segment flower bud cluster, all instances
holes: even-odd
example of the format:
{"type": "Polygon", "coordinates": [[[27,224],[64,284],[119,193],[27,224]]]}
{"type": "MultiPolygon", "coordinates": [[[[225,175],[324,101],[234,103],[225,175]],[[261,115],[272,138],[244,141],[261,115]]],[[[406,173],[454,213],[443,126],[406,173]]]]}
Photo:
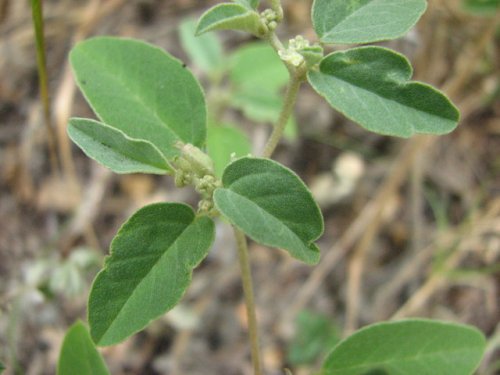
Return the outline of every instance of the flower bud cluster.
{"type": "Polygon", "coordinates": [[[262,21],[267,27],[269,31],[274,31],[281,20],[279,16],[275,10],[271,9],[265,9],[260,15],[260,17],[262,21]]]}
{"type": "Polygon", "coordinates": [[[322,47],[316,44],[311,45],[309,41],[302,36],[300,34],[294,38],[290,40],[288,46],[285,50],[279,51],[279,55],[281,59],[287,63],[297,67],[305,63],[309,67],[317,63],[322,59],[323,55],[323,51],[322,47]]]}
{"type": "Polygon", "coordinates": [[[209,156],[196,147],[190,144],[179,144],[177,146],[181,151],[181,155],[174,160],[174,164],[176,168],[175,173],[175,182],[176,186],[181,187],[192,185],[195,189],[202,197],[199,203],[199,211],[205,212],[209,214],[213,213],[214,207],[212,197],[215,189],[221,186],[221,182],[215,177],[213,163],[209,156]]]}

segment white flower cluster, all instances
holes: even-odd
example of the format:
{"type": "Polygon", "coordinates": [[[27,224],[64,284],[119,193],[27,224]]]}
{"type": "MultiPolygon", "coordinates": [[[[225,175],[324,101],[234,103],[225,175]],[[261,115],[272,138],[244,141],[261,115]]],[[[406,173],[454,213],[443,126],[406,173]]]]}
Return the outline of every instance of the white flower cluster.
{"type": "Polygon", "coordinates": [[[282,60],[296,67],[300,66],[304,62],[304,58],[299,51],[310,46],[309,41],[299,34],[298,36],[290,40],[289,44],[287,49],[279,51],[279,55],[282,60]]]}

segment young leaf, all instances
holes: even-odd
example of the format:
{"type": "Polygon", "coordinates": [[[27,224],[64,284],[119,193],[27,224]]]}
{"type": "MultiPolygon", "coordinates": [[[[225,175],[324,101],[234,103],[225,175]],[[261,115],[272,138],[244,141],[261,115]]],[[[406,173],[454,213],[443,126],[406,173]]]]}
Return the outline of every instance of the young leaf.
{"type": "Polygon", "coordinates": [[[230,78],[234,86],[239,89],[246,89],[250,88],[258,90],[263,90],[275,92],[284,87],[287,83],[289,79],[289,74],[283,63],[276,52],[268,45],[262,43],[253,43],[245,47],[238,49],[231,57],[231,65],[230,78]]]}
{"type": "Polygon", "coordinates": [[[257,8],[259,4],[260,0],[233,0],[233,2],[238,3],[247,7],[250,9],[257,9],[257,8]]]}
{"type": "Polygon", "coordinates": [[[208,153],[213,160],[216,174],[218,177],[222,176],[224,168],[228,165],[231,160],[232,154],[236,157],[241,157],[247,155],[251,152],[251,145],[246,135],[242,131],[237,128],[228,126],[212,126],[208,127],[207,144],[208,153]]]}
{"type": "Polygon", "coordinates": [[[412,74],[412,68],[405,57],[391,50],[379,47],[364,47],[331,53],[321,61],[319,71],[309,71],[308,79],[314,89],[328,101],[330,105],[368,130],[382,134],[403,137],[408,137],[416,133],[443,134],[450,132],[456,127],[459,119],[459,112],[446,96],[431,86],[415,81],[409,81],[412,74]]]}
{"type": "Polygon", "coordinates": [[[70,119],[67,131],[70,138],[76,144],[84,151],[86,155],[117,173],[142,173],[165,174],[172,170],[165,158],[157,148],[150,142],[129,137],[124,133],[118,129],[114,128],[93,120],[77,118],[70,119]]]}
{"type": "Polygon", "coordinates": [[[81,321],[78,321],[70,327],[65,336],[62,346],[57,369],[57,375],[110,375],[102,357],[95,347],[85,326],[81,321]]]}
{"type": "Polygon", "coordinates": [[[482,333],[473,327],[436,321],[419,319],[407,320],[374,324],[358,331],[337,345],[325,360],[322,375],[353,375],[377,373],[390,375],[394,374],[417,375],[429,374],[450,375],[471,375],[478,365],[485,350],[485,339],[482,333]]]}
{"type": "Polygon", "coordinates": [[[106,125],[119,129],[131,138],[146,140],[154,144],[169,160],[179,152],[173,145],[178,140],[198,146],[202,146],[206,136],[206,111],[204,97],[199,83],[181,62],[159,48],[140,41],[107,37],[97,37],[79,43],[71,50],[70,59],[78,85],[96,114],[106,125]]]}
{"type": "Polygon", "coordinates": [[[256,12],[243,5],[235,3],[227,3],[214,6],[204,13],[199,20],[196,32],[197,35],[210,31],[219,30],[228,30],[226,29],[246,31],[259,37],[264,34],[266,30],[265,26],[261,20],[259,14],[256,12]]]}
{"type": "Polygon", "coordinates": [[[366,43],[397,38],[405,34],[418,20],[425,11],[426,5],[426,0],[347,0],[343,1],[315,0],[312,9],[312,20],[315,31],[323,43],[336,43],[343,44],[366,43]]]}
{"type": "Polygon", "coordinates": [[[216,35],[210,34],[195,36],[196,26],[196,21],[192,19],[187,19],[180,24],[180,40],[185,50],[193,63],[206,73],[211,73],[219,71],[222,69],[224,63],[222,46],[216,35]]]}
{"type": "Polygon", "coordinates": [[[318,247],[313,243],[323,232],[323,219],[319,208],[305,185],[295,173],[274,161],[267,159],[245,157],[237,160],[230,164],[224,171],[222,179],[223,187],[215,190],[214,195],[214,202],[217,208],[230,222],[238,227],[250,237],[256,241],[269,246],[286,249],[293,257],[313,265],[318,262],[320,256],[318,247]]]}
{"type": "Polygon", "coordinates": [[[206,256],[214,237],[214,225],[212,220],[205,216],[197,217],[189,206],[177,203],[160,203],[146,206],[135,213],[121,228],[111,244],[111,255],[107,258],[104,268],[97,276],[93,284],[89,299],[88,314],[91,335],[95,343],[103,346],[115,344],[142,329],[151,321],[165,313],[177,304],[190,283],[192,271],[206,256]]]}

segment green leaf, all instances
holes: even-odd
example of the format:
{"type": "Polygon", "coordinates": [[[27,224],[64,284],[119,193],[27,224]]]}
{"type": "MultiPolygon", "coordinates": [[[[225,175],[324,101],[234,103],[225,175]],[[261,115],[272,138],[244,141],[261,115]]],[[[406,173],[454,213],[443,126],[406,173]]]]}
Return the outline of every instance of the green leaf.
{"type": "Polygon", "coordinates": [[[65,336],[62,346],[57,369],[57,375],[109,375],[109,372],[102,357],[95,347],[85,326],[81,321],[78,321],[70,327],[65,336]]]}
{"type": "Polygon", "coordinates": [[[276,92],[285,86],[289,79],[289,73],[281,60],[277,54],[269,45],[262,43],[253,43],[237,50],[231,57],[231,63],[230,80],[237,89],[246,89],[250,88],[260,90],[264,90],[272,92],[276,92]]]}
{"type": "Polygon", "coordinates": [[[333,325],[329,318],[320,314],[308,311],[301,311],[297,317],[296,322],[296,332],[288,347],[287,354],[287,359],[293,366],[315,363],[318,358],[323,357],[327,350],[332,347],[340,341],[340,336],[339,329],[333,325]]]}
{"type": "Polygon", "coordinates": [[[6,369],[4,365],[2,365],[4,364],[0,362],[0,373],[1,373],[6,369]]]}
{"type": "Polygon", "coordinates": [[[482,333],[473,327],[436,321],[419,319],[374,324],[358,331],[337,345],[325,360],[322,375],[358,375],[362,374],[413,375],[470,375],[477,367],[483,355],[485,348],[485,339],[482,333]]]}
{"type": "Polygon", "coordinates": [[[257,9],[258,6],[260,2],[260,0],[233,0],[233,2],[238,3],[247,7],[250,9],[257,9]]]}
{"type": "MultiPolygon", "coordinates": [[[[261,122],[269,122],[274,125],[278,120],[283,104],[283,98],[277,93],[255,87],[246,87],[235,92],[230,99],[232,106],[241,110],[246,117],[254,121],[261,122]]],[[[297,137],[297,124],[294,116],[292,115],[285,126],[284,137],[290,140],[295,140],[297,137]]]]}
{"type": "Polygon", "coordinates": [[[431,86],[415,81],[409,81],[412,74],[412,67],[404,56],[391,50],[379,47],[364,47],[343,51],[335,52],[323,58],[318,71],[309,71],[308,79],[314,89],[328,101],[330,105],[368,130],[381,134],[408,137],[416,133],[443,134],[452,131],[457,125],[459,118],[459,112],[446,96],[431,86]]]}
{"type": "Polygon", "coordinates": [[[115,344],[142,329],[177,304],[190,283],[192,271],[206,256],[214,237],[214,225],[212,220],[205,216],[197,217],[189,206],[177,203],[160,203],[146,206],[135,213],[121,228],[111,244],[111,254],[106,260],[104,268],[97,276],[93,284],[89,299],[89,323],[93,341],[102,346],[115,344]]]}
{"type": "Polygon", "coordinates": [[[192,19],[187,19],[182,22],[180,26],[180,40],[184,49],[193,63],[206,73],[211,73],[219,71],[223,68],[224,62],[222,45],[216,35],[210,34],[195,36],[196,26],[196,21],[192,19]]]}
{"type": "Polygon", "coordinates": [[[320,0],[315,0],[312,9],[312,20],[315,31],[323,43],[336,43],[343,44],[366,43],[397,38],[405,34],[418,20],[425,11],[426,5],[426,0],[346,0],[342,1],[320,0]]]}
{"type": "Polygon", "coordinates": [[[496,11],[498,11],[500,7],[500,0],[462,0],[463,8],[471,13],[472,13],[484,16],[491,16],[491,17],[495,16],[496,11]]]}
{"type": "Polygon", "coordinates": [[[93,120],[77,118],[71,118],[67,129],[69,137],[84,151],[86,155],[117,173],[142,173],[165,174],[170,172],[171,168],[162,153],[150,142],[143,140],[131,138],[121,131],[102,123],[93,120]]]}
{"type": "Polygon", "coordinates": [[[204,96],[198,82],[180,61],[158,48],[140,41],[107,37],[97,37],[78,43],[70,52],[70,61],[76,76],[77,83],[87,100],[99,118],[107,125],[120,130],[129,137],[148,141],[155,145],[169,160],[179,152],[173,145],[178,140],[202,147],[206,136],[206,112],[204,96]]]}
{"type": "Polygon", "coordinates": [[[221,178],[224,168],[230,163],[233,153],[235,157],[240,157],[248,155],[251,151],[251,144],[246,135],[242,131],[235,127],[229,126],[210,126],[208,129],[207,144],[208,152],[214,163],[215,171],[217,176],[221,178]]]}
{"type": "Polygon", "coordinates": [[[239,30],[248,32],[261,37],[266,31],[265,26],[261,20],[258,13],[241,4],[229,3],[217,5],[209,9],[200,17],[196,31],[197,35],[210,31],[221,30],[239,30]]]}
{"type": "Polygon", "coordinates": [[[319,208],[305,185],[294,172],[274,161],[267,159],[245,157],[233,162],[225,169],[222,179],[223,188],[216,189],[214,193],[214,202],[218,210],[232,223],[254,240],[266,245],[287,250],[292,256],[309,264],[314,264],[318,262],[320,256],[318,247],[313,243],[323,232],[323,219],[319,208]]]}

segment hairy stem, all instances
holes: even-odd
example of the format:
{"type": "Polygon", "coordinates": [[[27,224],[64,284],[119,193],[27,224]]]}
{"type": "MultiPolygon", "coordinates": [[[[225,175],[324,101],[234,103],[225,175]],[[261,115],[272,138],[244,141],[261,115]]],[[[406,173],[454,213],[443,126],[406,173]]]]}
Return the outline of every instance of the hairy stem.
{"type": "Polygon", "coordinates": [[[41,0],[31,0],[33,23],[35,34],[37,53],[37,61],[39,77],[40,94],[44,113],[44,121],[47,132],[48,143],[52,172],[57,173],[59,169],[58,167],[56,145],[56,137],[55,132],[51,125],[50,101],[48,89],[48,78],[46,66],[45,45],[43,26],[43,12],[41,0]]]}
{"type": "Polygon", "coordinates": [[[274,127],[273,131],[265,146],[262,157],[270,158],[278,144],[282,136],[287,123],[294,109],[299,89],[303,79],[297,70],[291,76],[286,92],[283,107],[277,122],[274,127]]]}
{"type": "Polygon", "coordinates": [[[255,375],[263,375],[262,370],[260,356],[258,333],[254,297],[250,264],[248,256],[247,240],[243,232],[235,227],[233,227],[234,232],[237,243],[238,255],[242,278],[242,282],[245,301],[247,314],[249,335],[251,350],[252,363],[253,365],[255,375]]]}

